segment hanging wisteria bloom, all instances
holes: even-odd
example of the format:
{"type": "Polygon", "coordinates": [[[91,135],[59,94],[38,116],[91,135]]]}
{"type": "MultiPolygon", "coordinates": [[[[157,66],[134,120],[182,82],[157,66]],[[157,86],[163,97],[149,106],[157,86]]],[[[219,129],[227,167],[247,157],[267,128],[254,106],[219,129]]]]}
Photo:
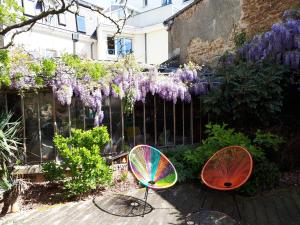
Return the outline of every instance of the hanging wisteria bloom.
{"type": "Polygon", "coordinates": [[[193,94],[205,94],[206,80],[197,76],[197,67],[186,65],[174,73],[166,74],[160,74],[155,67],[147,67],[148,72],[142,72],[139,67],[125,58],[124,63],[120,65],[107,65],[89,60],[82,60],[77,57],[67,55],[59,59],[50,59],[53,66],[53,71],[46,73],[47,71],[42,66],[42,59],[35,59],[24,53],[20,53],[12,65],[9,72],[11,81],[10,86],[11,89],[24,90],[51,87],[55,97],[60,104],[65,105],[70,105],[74,97],[79,99],[85,107],[92,109],[95,113],[94,124],[97,126],[101,124],[104,116],[102,109],[102,103],[104,99],[110,96],[123,99],[125,108],[124,111],[132,112],[134,103],[138,101],[145,102],[147,94],[156,95],[167,101],[171,101],[176,104],[177,99],[184,101],[190,102],[193,94]]]}

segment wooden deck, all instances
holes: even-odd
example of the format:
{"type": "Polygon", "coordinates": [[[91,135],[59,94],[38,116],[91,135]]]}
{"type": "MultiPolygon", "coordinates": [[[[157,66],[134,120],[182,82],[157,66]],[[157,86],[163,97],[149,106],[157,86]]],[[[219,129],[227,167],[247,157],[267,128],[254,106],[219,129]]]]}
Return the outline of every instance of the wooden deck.
{"type": "Polygon", "coordinates": [[[73,225],[77,224],[100,225],[171,225],[186,224],[186,217],[191,213],[196,212],[202,209],[219,211],[229,215],[242,225],[300,225],[300,187],[277,190],[267,194],[255,197],[244,197],[227,192],[217,191],[204,188],[198,181],[197,183],[181,184],[165,190],[149,192],[148,203],[145,216],[141,217],[141,208],[132,208],[133,202],[143,207],[144,189],[137,189],[118,194],[110,193],[98,196],[94,199],[50,206],[46,206],[33,210],[14,214],[10,214],[0,219],[0,224],[12,225],[73,225]]]}
{"type": "Polygon", "coordinates": [[[178,210],[184,215],[186,215],[190,212],[194,212],[200,209],[206,209],[219,211],[227,214],[236,220],[240,222],[241,225],[300,225],[300,187],[294,187],[292,188],[275,190],[269,193],[254,197],[247,197],[228,192],[216,191],[201,187],[195,188],[199,185],[186,185],[182,186],[174,187],[174,193],[178,196],[188,195],[183,198],[174,198],[173,194],[161,193],[161,196],[167,199],[168,202],[172,202],[171,198],[173,197],[173,203],[178,210]],[[180,199],[182,199],[179,202],[175,202],[180,199]]]}

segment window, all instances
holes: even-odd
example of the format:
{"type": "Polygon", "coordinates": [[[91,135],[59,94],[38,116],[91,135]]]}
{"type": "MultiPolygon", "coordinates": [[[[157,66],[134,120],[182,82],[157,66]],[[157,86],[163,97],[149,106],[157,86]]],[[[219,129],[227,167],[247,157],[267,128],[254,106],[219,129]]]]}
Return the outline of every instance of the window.
{"type": "Polygon", "coordinates": [[[28,16],[34,16],[36,12],[35,13],[36,9],[36,1],[34,0],[24,0],[22,1],[23,5],[22,3],[24,10],[24,14],[28,16]]]}
{"type": "Polygon", "coordinates": [[[119,38],[115,39],[112,37],[107,37],[107,42],[108,54],[110,55],[114,55],[123,56],[129,54],[133,52],[132,49],[132,39],[126,38],[119,38]]]}
{"type": "Polygon", "coordinates": [[[113,37],[107,37],[107,42],[108,54],[111,55],[115,55],[115,42],[113,37]]]}
{"type": "Polygon", "coordinates": [[[62,14],[58,14],[58,24],[64,26],[66,26],[66,14],[64,13],[60,13],[62,14]]]}
{"type": "Polygon", "coordinates": [[[172,4],[172,0],[163,0],[162,4],[163,6],[166,5],[172,4]]]}
{"type": "Polygon", "coordinates": [[[85,17],[78,15],[76,15],[76,21],[77,27],[77,31],[82,33],[86,33],[85,17]]]}
{"type": "Polygon", "coordinates": [[[38,1],[36,4],[35,9],[36,15],[41,14],[39,13],[43,12],[43,5],[42,1],[38,1]]]}
{"type": "Polygon", "coordinates": [[[144,6],[148,6],[148,0],[144,0],[144,6]]]}

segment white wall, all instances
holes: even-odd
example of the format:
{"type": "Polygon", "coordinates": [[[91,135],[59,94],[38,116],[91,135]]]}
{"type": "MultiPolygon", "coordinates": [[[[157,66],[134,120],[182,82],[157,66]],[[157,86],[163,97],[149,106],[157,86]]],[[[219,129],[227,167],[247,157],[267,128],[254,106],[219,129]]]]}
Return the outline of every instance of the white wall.
{"type": "Polygon", "coordinates": [[[148,33],[147,34],[147,60],[148,64],[159,64],[167,60],[168,58],[168,32],[165,30],[158,30],[160,31],[156,31],[148,33]]]}

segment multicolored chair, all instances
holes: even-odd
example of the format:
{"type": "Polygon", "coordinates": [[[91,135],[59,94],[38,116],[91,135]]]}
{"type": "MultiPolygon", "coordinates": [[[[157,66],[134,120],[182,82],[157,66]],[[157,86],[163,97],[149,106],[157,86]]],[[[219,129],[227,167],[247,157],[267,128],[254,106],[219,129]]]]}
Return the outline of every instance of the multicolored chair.
{"type": "Polygon", "coordinates": [[[231,190],[236,189],[243,185],[247,181],[251,174],[253,166],[253,161],[251,155],[245,148],[238,146],[230,146],[222,149],[217,152],[207,161],[202,170],[201,174],[201,178],[204,184],[213,189],[220,190],[231,190]]]}
{"type": "Polygon", "coordinates": [[[172,186],[176,183],[177,179],[177,173],[175,168],[165,155],[155,148],[147,145],[138,145],[131,150],[129,154],[129,163],[132,171],[134,175],[139,181],[142,184],[146,187],[145,195],[144,197],[145,201],[144,212],[147,203],[148,193],[149,189],[163,189],[168,188],[172,186]]]}

